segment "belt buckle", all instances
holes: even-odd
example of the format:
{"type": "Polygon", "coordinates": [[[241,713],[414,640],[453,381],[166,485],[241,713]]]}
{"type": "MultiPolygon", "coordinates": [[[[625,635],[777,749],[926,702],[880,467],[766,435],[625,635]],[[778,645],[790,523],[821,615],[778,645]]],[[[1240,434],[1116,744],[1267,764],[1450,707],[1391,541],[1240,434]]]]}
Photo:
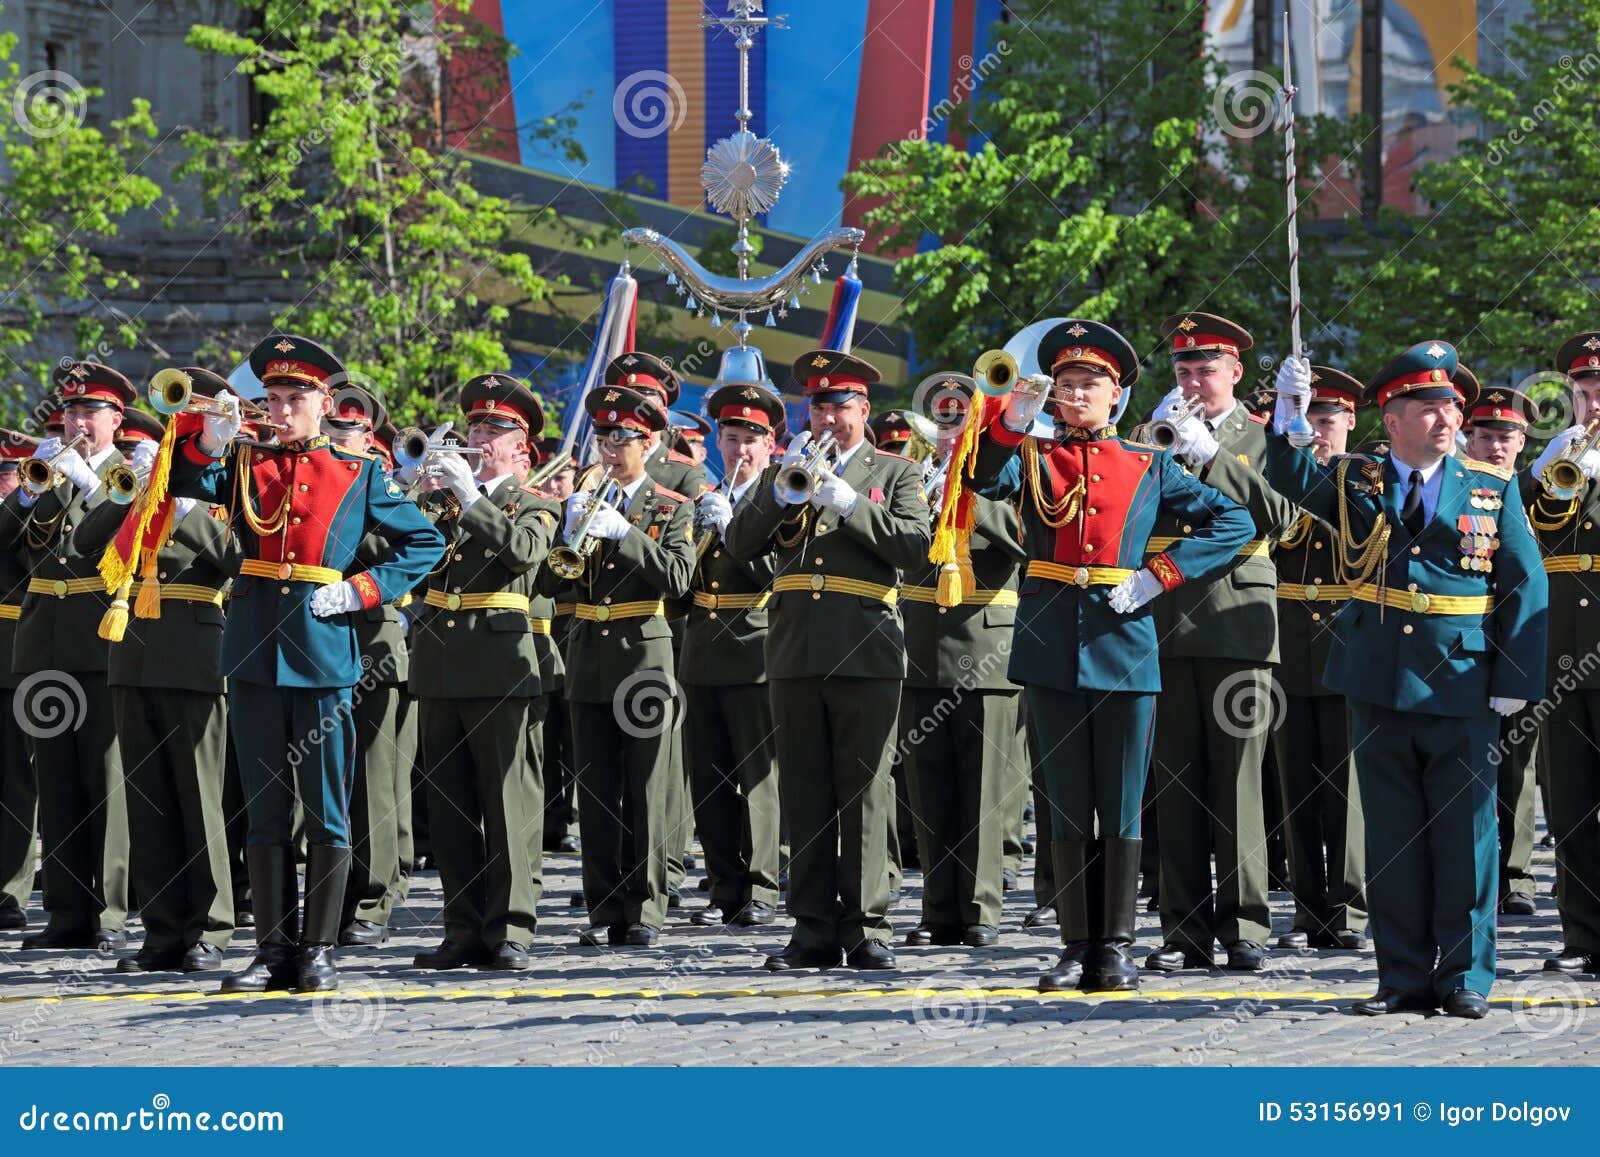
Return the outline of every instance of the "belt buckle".
{"type": "Polygon", "coordinates": [[[812,590],[816,591],[820,591],[824,589],[826,581],[826,577],[821,574],[812,574],[810,577],[810,585],[812,590]]]}
{"type": "Polygon", "coordinates": [[[1413,612],[1420,613],[1427,613],[1430,603],[1430,598],[1428,594],[1420,591],[1412,593],[1411,604],[1411,608],[1413,612]]]}
{"type": "Polygon", "coordinates": [[[1578,555],[1577,562],[1579,571],[1587,572],[1593,570],[1594,560],[1594,555],[1586,553],[1578,555]]]}
{"type": "Polygon", "coordinates": [[[280,565],[277,572],[279,580],[286,580],[290,579],[293,573],[293,565],[286,562],[280,565]]]}
{"type": "Polygon", "coordinates": [[[64,580],[54,580],[52,589],[56,597],[64,599],[68,593],[68,583],[64,580]]]}
{"type": "Polygon", "coordinates": [[[611,609],[608,605],[602,604],[595,607],[594,615],[595,621],[604,622],[608,621],[611,616],[611,609]]]}
{"type": "Polygon", "coordinates": [[[1316,601],[1320,596],[1320,587],[1318,583],[1311,583],[1306,585],[1306,598],[1310,601],[1316,601]]]}
{"type": "Polygon", "coordinates": [[[707,609],[712,610],[718,610],[721,605],[721,595],[713,593],[709,595],[710,602],[707,609]]]}
{"type": "Polygon", "coordinates": [[[452,593],[446,596],[446,608],[451,611],[459,610],[462,604],[461,595],[452,593]]]}
{"type": "Polygon", "coordinates": [[[1075,585],[1081,588],[1088,588],[1090,576],[1089,568],[1085,566],[1077,566],[1074,571],[1072,581],[1075,585]]]}

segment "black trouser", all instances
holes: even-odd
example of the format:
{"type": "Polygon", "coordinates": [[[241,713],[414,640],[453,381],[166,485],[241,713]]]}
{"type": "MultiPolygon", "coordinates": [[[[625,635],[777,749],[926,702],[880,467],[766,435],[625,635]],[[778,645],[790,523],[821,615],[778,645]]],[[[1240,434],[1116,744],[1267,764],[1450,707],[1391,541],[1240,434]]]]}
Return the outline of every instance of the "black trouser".
{"type": "Polygon", "coordinates": [[[26,909],[33,889],[37,826],[38,785],[26,734],[15,722],[13,690],[0,688],[0,908],[26,909]]]}
{"type": "Polygon", "coordinates": [[[544,846],[551,851],[558,842],[569,834],[569,828],[576,820],[575,788],[576,781],[573,769],[569,716],[565,698],[558,691],[549,696],[542,729],[543,753],[542,769],[545,793],[544,846]]]}
{"type": "Polygon", "coordinates": [[[694,813],[711,883],[711,903],[721,907],[729,918],[752,900],[776,906],[778,899],[779,841],[779,788],[770,700],[765,683],[736,686],[686,686],[685,748],[693,774],[694,813]]]}
{"type": "Polygon", "coordinates": [[[1576,690],[1551,698],[1552,706],[1538,738],[1546,750],[1550,801],[1549,827],[1556,839],[1557,898],[1564,943],[1570,951],[1600,956],[1600,691],[1576,690]]]}
{"type": "Polygon", "coordinates": [[[356,760],[350,807],[353,855],[342,910],[343,924],[360,918],[386,927],[406,883],[401,868],[401,794],[409,791],[409,768],[415,757],[416,731],[405,728],[406,694],[400,686],[379,684],[368,688],[358,687],[354,697],[356,733],[356,760]]]}

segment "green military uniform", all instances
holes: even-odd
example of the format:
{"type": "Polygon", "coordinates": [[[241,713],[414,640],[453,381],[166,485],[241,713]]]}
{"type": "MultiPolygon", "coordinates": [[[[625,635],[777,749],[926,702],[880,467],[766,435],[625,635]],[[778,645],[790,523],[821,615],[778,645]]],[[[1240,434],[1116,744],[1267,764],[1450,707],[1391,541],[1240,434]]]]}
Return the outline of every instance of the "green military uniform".
{"type": "MultiPolygon", "coordinates": [[[[26,734],[19,726],[7,725],[0,732],[0,928],[18,928],[26,926],[25,911],[32,893],[37,832],[37,784],[26,734]]],[[[0,718],[15,722],[13,694],[22,677],[11,670],[16,630],[26,592],[28,571],[19,551],[0,548],[0,718]]],[[[18,451],[25,454],[32,451],[29,446],[18,451]]]]}
{"type": "MultiPolygon", "coordinates": [[[[504,967],[525,967],[523,952],[535,933],[540,895],[543,804],[538,751],[530,751],[528,714],[541,693],[537,651],[529,615],[536,571],[549,549],[557,522],[544,502],[507,475],[464,509],[455,493],[444,489],[423,496],[422,507],[447,535],[445,560],[429,577],[424,605],[411,635],[410,690],[419,703],[419,733],[429,797],[430,838],[444,889],[445,945],[416,959],[420,967],[455,967],[505,952],[504,967]]],[[[537,414],[538,404],[521,384],[497,374],[469,382],[462,397],[471,421],[518,406],[537,414]]]]}
{"type": "MultiPolygon", "coordinates": [[[[573,762],[570,711],[565,694],[565,660],[575,604],[571,599],[561,604],[546,595],[535,599],[533,615],[549,619],[548,658],[541,651],[541,682],[545,679],[547,661],[554,684],[546,693],[547,709],[542,733],[544,745],[543,767],[546,804],[544,827],[545,851],[558,851],[569,836],[569,828],[576,823],[576,780],[573,762]]],[[[567,850],[578,850],[570,843],[567,850]]]]}
{"type": "MultiPolygon", "coordinates": [[[[842,951],[863,967],[891,965],[887,855],[892,745],[906,664],[904,633],[896,589],[902,571],[923,566],[930,539],[929,512],[916,462],[879,452],[863,439],[835,472],[856,495],[847,517],[831,506],[785,505],[773,491],[781,463],[764,472],[726,530],[727,549],[737,559],[752,560],[774,550],[777,558],[766,658],[790,855],[787,906],[796,923],[788,950],[768,960],[768,967],[832,966],[842,951]]],[[[866,362],[832,351],[814,351],[795,362],[795,375],[814,404],[864,393],[877,374],[866,362]]]]}
{"type": "Polygon", "coordinates": [[[1023,806],[1016,786],[1026,784],[1018,716],[1020,688],[1005,677],[1017,604],[1018,567],[1028,557],[1019,542],[1015,506],[977,497],[971,557],[977,588],[954,607],[939,606],[936,597],[939,567],[929,564],[909,571],[900,592],[907,645],[907,675],[903,689],[913,729],[902,740],[911,811],[923,875],[921,924],[906,942],[982,946],[993,942],[1000,923],[1006,834],[1020,819],[1023,806]]]}
{"type": "MultiPolygon", "coordinates": [[[[224,623],[224,592],[242,557],[238,542],[204,504],[174,502],[173,523],[157,555],[155,580],[159,585],[160,617],[130,616],[122,640],[111,645],[108,677],[126,776],[133,881],[145,930],[145,943],[137,955],[118,964],[121,971],[201,970],[218,967],[234,928],[234,904],[223,801],[227,720],[220,657],[224,623]],[[190,951],[203,944],[216,951],[190,951]]],[[[79,548],[89,553],[104,550],[122,526],[128,509],[107,501],[89,512],[77,530],[79,548]]],[[[130,607],[140,600],[142,581],[128,593],[130,607]]]]}
{"type": "MultiPolygon", "coordinates": [[[[565,758],[565,705],[558,695],[564,683],[565,663],[555,637],[555,600],[536,591],[530,600],[529,618],[537,660],[541,691],[537,701],[530,709],[528,723],[529,749],[538,753],[543,809],[540,830],[540,859],[546,850],[554,850],[548,825],[558,810],[552,803],[552,797],[565,790],[568,779],[560,764],[565,758]],[[551,741],[548,732],[557,731],[560,739],[551,741]]],[[[539,499],[555,524],[561,517],[561,504],[547,499],[539,499]]],[[[568,821],[561,810],[563,828],[568,821]]]]}
{"type": "MultiPolygon", "coordinates": [[[[39,788],[39,815],[44,854],[44,899],[50,922],[42,933],[23,941],[24,948],[119,946],[128,907],[128,831],[124,784],[112,700],[107,688],[108,645],[97,633],[110,600],[98,571],[99,552],[79,549],[75,533],[90,510],[110,500],[103,484],[89,496],[63,480],[28,506],[21,488],[0,504],[0,550],[21,551],[31,574],[16,629],[11,671],[22,677],[17,690],[33,723],[32,747],[39,788]],[[58,718],[48,713],[52,695],[60,695],[65,676],[68,703],[58,718]]],[[[73,363],[66,374],[87,366],[86,375],[67,383],[81,400],[86,389],[131,402],[134,390],[116,371],[86,363],[73,363]]],[[[91,465],[99,477],[124,460],[113,448],[91,465]]]]}

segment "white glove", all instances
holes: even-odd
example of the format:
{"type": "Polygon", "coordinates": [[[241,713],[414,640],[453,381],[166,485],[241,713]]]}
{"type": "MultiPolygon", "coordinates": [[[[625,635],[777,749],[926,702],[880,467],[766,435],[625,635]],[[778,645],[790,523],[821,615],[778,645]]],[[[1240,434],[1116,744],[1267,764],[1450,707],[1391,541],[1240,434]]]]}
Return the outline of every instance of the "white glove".
{"type": "Polygon", "coordinates": [[[858,496],[856,491],[838,475],[829,472],[822,475],[813,492],[810,503],[819,510],[826,507],[837,511],[842,518],[848,518],[855,507],[858,496]]]}
{"type": "Polygon", "coordinates": [[[1280,366],[1275,379],[1276,399],[1273,422],[1273,430],[1280,435],[1284,433],[1293,417],[1298,413],[1303,413],[1311,397],[1311,370],[1309,360],[1305,358],[1286,357],[1280,366]]]}
{"type": "Polygon", "coordinates": [[[697,510],[702,526],[721,536],[732,518],[732,506],[727,496],[717,491],[710,491],[703,495],[697,503],[697,510]]]}
{"type": "Polygon", "coordinates": [[[608,503],[601,503],[589,527],[589,533],[597,538],[612,541],[619,541],[628,535],[631,524],[625,516],[608,503]]]}
{"type": "Polygon", "coordinates": [[[477,485],[473,472],[464,455],[448,453],[433,455],[425,460],[441,484],[453,492],[464,510],[471,506],[475,501],[483,496],[477,485]]]}
{"type": "Polygon", "coordinates": [[[152,469],[158,452],[159,447],[157,443],[146,440],[138,443],[134,448],[131,456],[130,465],[137,472],[146,473],[152,469]]]}
{"type": "Polygon", "coordinates": [[[44,438],[40,441],[34,452],[34,456],[42,460],[47,461],[59,453],[63,447],[64,443],[60,438],[52,436],[44,438]]]}
{"type": "Polygon", "coordinates": [[[570,542],[577,523],[582,516],[584,510],[592,494],[592,490],[574,491],[566,500],[563,530],[563,541],[570,542]]]}
{"type": "Polygon", "coordinates": [[[1028,390],[1013,389],[1007,396],[1006,406],[1002,414],[1002,421],[1007,428],[1015,433],[1027,433],[1044,407],[1047,393],[1028,390]]]}
{"type": "Polygon", "coordinates": [[[1113,610],[1121,614],[1129,614],[1148,603],[1163,590],[1162,583],[1146,568],[1141,568],[1109,591],[1108,601],[1113,610]]]}
{"type": "Polygon", "coordinates": [[[418,469],[415,467],[397,466],[391,475],[392,479],[403,488],[409,489],[417,480],[418,469]]]}
{"type": "MultiPolygon", "coordinates": [[[[1586,428],[1581,425],[1574,425],[1552,438],[1530,468],[1532,475],[1537,479],[1546,466],[1556,459],[1563,456],[1574,440],[1582,436],[1586,428]]],[[[1585,477],[1592,480],[1600,476],[1600,450],[1590,450],[1579,459],[1578,465],[1585,477]]],[[[41,457],[44,450],[41,445],[41,457]]]]}
{"type": "MultiPolygon", "coordinates": [[[[803,431],[792,439],[782,459],[780,471],[786,471],[790,468],[804,466],[806,457],[805,449],[811,442],[811,436],[809,431],[803,431]]],[[[791,505],[780,497],[779,501],[786,506],[791,505]]]]}
{"type": "Polygon", "coordinates": [[[1220,448],[1215,437],[1199,416],[1191,416],[1178,426],[1178,437],[1172,448],[1175,454],[1184,458],[1195,467],[1208,465],[1220,448]]]}
{"type": "Polygon", "coordinates": [[[312,613],[319,618],[327,618],[337,614],[352,612],[361,609],[362,603],[359,595],[347,580],[318,587],[311,595],[310,602],[312,613]]]}
{"type": "Polygon", "coordinates": [[[1489,707],[1501,716],[1506,717],[1513,715],[1527,706],[1527,700],[1521,699],[1491,696],[1489,700],[1489,707]]]}
{"type": "Polygon", "coordinates": [[[174,508],[173,525],[180,523],[193,509],[197,503],[197,499],[185,497],[177,497],[174,501],[174,508]]]}
{"type": "Polygon", "coordinates": [[[1151,415],[1151,421],[1172,420],[1184,404],[1184,396],[1180,387],[1174,387],[1162,398],[1151,415]]]}
{"type": "Polygon", "coordinates": [[[212,399],[226,407],[223,414],[207,414],[204,419],[204,428],[199,440],[202,450],[215,457],[220,456],[232,440],[238,436],[242,427],[239,400],[230,390],[222,389],[212,399]]]}
{"type": "Polygon", "coordinates": [[[88,463],[76,450],[69,450],[56,456],[51,462],[52,468],[66,478],[80,491],[85,495],[90,495],[97,491],[102,483],[88,463]]]}

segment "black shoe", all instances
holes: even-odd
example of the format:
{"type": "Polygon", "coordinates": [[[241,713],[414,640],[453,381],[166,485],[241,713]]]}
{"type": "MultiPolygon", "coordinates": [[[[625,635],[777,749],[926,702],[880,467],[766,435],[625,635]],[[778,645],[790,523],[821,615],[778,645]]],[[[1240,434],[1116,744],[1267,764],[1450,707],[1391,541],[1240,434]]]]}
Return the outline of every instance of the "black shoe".
{"type": "Polygon", "coordinates": [[[931,926],[924,924],[919,924],[907,933],[904,944],[908,946],[927,946],[934,944],[934,932],[931,926]]]}
{"type": "Polygon", "coordinates": [[[1002,888],[1003,892],[1009,892],[1017,890],[1020,885],[1018,873],[1014,870],[1008,868],[1002,870],[1002,888]]]}
{"type": "Polygon", "coordinates": [[[1501,900],[1499,908],[1500,912],[1505,915],[1526,917],[1536,915],[1536,904],[1533,896],[1521,893],[1510,893],[1501,900]]]}
{"type": "Polygon", "coordinates": [[[1366,936],[1364,932],[1349,930],[1340,930],[1332,934],[1333,943],[1332,947],[1345,950],[1362,950],[1366,944],[1366,936]]]}
{"type": "Polygon", "coordinates": [[[633,947],[646,947],[653,946],[660,937],[660,928],[637,923],[627,926],[624,934],[623,945],[633,947]]]}
{"type": "Polygon", "coordinates": [[[686,872],[695,870],[697,867],[697,859],[691,852],[685,851],[682,858],[682,865],[686,872]]]}
{"type": "Polygon", "coordinates": [[[1552,834],[1548,833],[1540,839],[1540,846],[1543,848],[1554,848],[1556,844],[1555,838],[1552,834]]]}
{"type": "Polygon", "coordinates": [[[218,947],[206,942],[197,942],[183,953],[178,966],[179,970],[186,973],[204,972],[220,970],[223,966],[223,953],[218,947]]]}
{"type": "Polygon", "coordinates": [[[709,876],[701,878],[695,887],[695,891],[709,893],[711,890],[711,880],[709,876]]]}
{"type": "Polygon", "coordinates": [[[1214,960],[1210,953],[1199,953],[1171,943],[1165,943],[1145,959],[1144,969],[1160,972],[1173,972],[1183,969],[1200,969],[1211,970],[1214,966],[1214,960]]]}
{"type": "Polygon", "coordinates": [[[701,927],[716,927],[723,926],[728,922],[725,917],[724,909],[718,904],[712,903],[690,915],[690,924],[701,927]]]}
{"type": "Polygon", "coordinates": [[[1132,956],[1136,933],[1135,915],[1142,840],[1116,837],[1108,837],[1100,841],[1103,900],[1101,907],[1102,926],[1089,953],[1080,987],[1089,992],[1130,991],[1139,988],[1139,970],[1132,956]]]}
{"type": "Polygon", "coordinates": [[[582,909],[586,908],[586,902],[581,891],[569,897],[569,908],[574,909],[582,909]]]}
{"type": "Polygon", "coordinates": [[[1374,997],[1353,1003],[1349,1008],[1353,1014],[1365,1016],[1377,1016],[1408,1012],[1431,1012],[1438,1006],[1431,996],[1384,988],[1379,990],[1374,997]]]}
{"type": "Polygon", "coordinates": [[[1486,998],[1482,995],[1468,989],[1457,989],[1446,996],[1442,1003],[1443,1011],[1446,1016],[1468,1019],[1481,1019],[1488,1014],[1489,1008],[1486,998]]]}
{"type": "Polygon", "coordinates": [[[666,906],[668,910],[674,910],[682,907],[682,901],[681,894],[678,888],[669,885],[667,892],[667,901],[666,906]]]}
{"type": "Polygon", "coordinates": [[[338,986],[334,947],[338,943],[345,891],[352,860],[352,849],[311,843],[307,849],[304,909],[298,971],[298,992],[333,992],[338,986]]]}
{"type": "Polygon", "coordinates": [[[905,943],[909,946],[933,945],[938,946],[953,946],[963,943],[963,928],[959,925],[921,923],[907,935],[905,943]]]}
{"type": "Polygon", "coordinates": [[[1147,913],[1158,913],[1160,910],[1159,896],[1153,893],[1146,902],[1145,909],[1147,913]]]}
{"type": "Polygon", "coordinates": [[[335,947],[332,943],[303,943],[300,947],[300,954],[297,973],[297,992],[318,992],[335,991],[338,987],[337,971],[334,957],[335,947]]]}
{"type": "Polygon", "coordinates": [[[979,948],[992,946],[997,943],[999,936],[999,929],[993,926],[980,924],[966,926],[962,931],[962,943],[969,947],[979,948]]]}
{"type": "Polygon", "coordinates": [[[93,934],[93,947],[98,951],[104,952],[121,949],[127,947],[127,936],[122,930],[100,929],[93,934]]]}
{"type": "Polygon", "coordinates": [[[1543,967],[1544,971],[1568,974],[1591,973],[1598,971],[1596,957],[1579,949],[1563,948],[1558,956],[1545,959],[1543,967]]]}
{"type": "Polygon", "coordinates": [[[848,967],[859,970],[881,970],[895,968],[895,957],[892,949],[886,942],[875,940],[864,940],[846,954],[846,963],[848,967]]]}
{"type": "Polygon", "coordinates": [[[1075,990],[1082,980],[1085,962],[1093,942],[1082,940],[1068,943],[1054,967],[1039,978],[1038,989],[1042,992],[1075,990]]]}
{"type": "Polygon", "coordinates": [[[339,940],[340,946],[377,946],[386,943],[389,938],[389,931],[386,926],[364,919],[355,919],[341,930],[339,940]]]}
{"type": "Polygon", "coordinates": [[[1025,917],[1023,921],[1023,927],[1051,927],[1056,925],[1058,921],[1058,915],[1056,907],[1052,905],[1044,905],[1033,909],[1025,917]]]}
{"type": "MultiPolygon", "coordinates": [[[[1302,951],[1306,950],[1312,946],[1312,941],[1308,933],[1302,930],[1295,929],[1280,935],[1276,942],[1276,948],[1280,950],[1302,951]]],[[[1324,946],[1318,943],[1318,947],[1324,946]]]]}
{"type": "Polygon", "coordinates": [[[0,907],[0,930],[15,930],[25,928],[27,924],[27,918],[25,912],[19,907],[11,905],[0,907]]]}
{"type": "Polygon", "coordinates": [[[624,946],[627,928],[623,925],[596,925],[588,928],[579,934],[579,946],[588,947],[608,946],[613,947],[624,946]]]}
{"type": "Polygon", "coordinates": [[[1247,941],[1239,941],[1226,946],[1227,958],[1222,967],[1228,971],[1261,971],[1265,968],[1268,952],[1263,946],[1247,941]]]}
{"type": "Polygon", "coordinates": [[[479,967],[489,970],[523,970],[529,968],[529,959],[525,948],[519,943],[512,941],[504,941],[491,951],[479,967]]]}
{"type": "Polygon", "coordinates": [[[135,955],[118,959],[115,970],[119,973],[162,972],[178,971],[184,955],[181,950],[165,950],[153,948],[147,944],[139,949],[135,955]]]}
{"type": "Polygon", "coordinates": [[[1032,855],[1036,854],[1036,846],[1034,841],[1025,838],[1020,841],[1020,849],[1023,855],[1032,855]]]}
{"type": "Polygon", "coordinates": [[[571,833],[560,838],[555,851],[563,853],[581,853],[581,841],[579,837],[571,833]]]}
{"type": "Polygon", "coordinates": [[[838,967],[841,956],[839,948],[808,948],[796,945],[791,942],[781,953],[768,956],[763,965],[769,971],[783,971],[803,969],[825,970],[838,967]]]}
{"type": "Polygon", "coordinates": [[[1139,968],[1133,957],[1133,944],[1131,940],[1104,940],[1093,944],[1089,953],[1083,977],[1078,987],[1087,992],[1111,992],[1136,990],[1139,986],[1139,968]]]}
{"type": "Polygon", "coordinates": [[[776,911],[772,905],[765,902],[752,900],[741,908],[732,920],[734,924],[744,927],[771,925],[776,919],[776,911]]]}
{"type": "Polygon", "coordinates": [[[479,964],[485,959],[481,948],[470,948],[446,938],[436,948],[418,953],[413,960],[413,966],[422,969],[438,971],[450,970],[479,964]]]}
{"type": "Polygon", "coordinates": [[[53,927],[47,923],[46,927],[39,932],[23,938],[20,945],[21,950],[89,949],[96,947],[96,933],[88,929],[77,929],[67,930],[53,927]]]}
{"type": "Polygon", "coordinates": [[[293,849],[287,845],[260,845],[246,847],[245,855],[249,876],[249,889],[256,918],[254,958],[244,969],[224,977],[220,986],[221,993],[288,991],[295,987],[300,925],[298,903],[298,883],[293,849]]]}
{"type": "Polygon", "coordinates": [[[235,910],[234,917],[234,925],[235,929],[244,928],[252,928],[256,925],[253,910],[249,907],[242,907],[235,910]]]}

